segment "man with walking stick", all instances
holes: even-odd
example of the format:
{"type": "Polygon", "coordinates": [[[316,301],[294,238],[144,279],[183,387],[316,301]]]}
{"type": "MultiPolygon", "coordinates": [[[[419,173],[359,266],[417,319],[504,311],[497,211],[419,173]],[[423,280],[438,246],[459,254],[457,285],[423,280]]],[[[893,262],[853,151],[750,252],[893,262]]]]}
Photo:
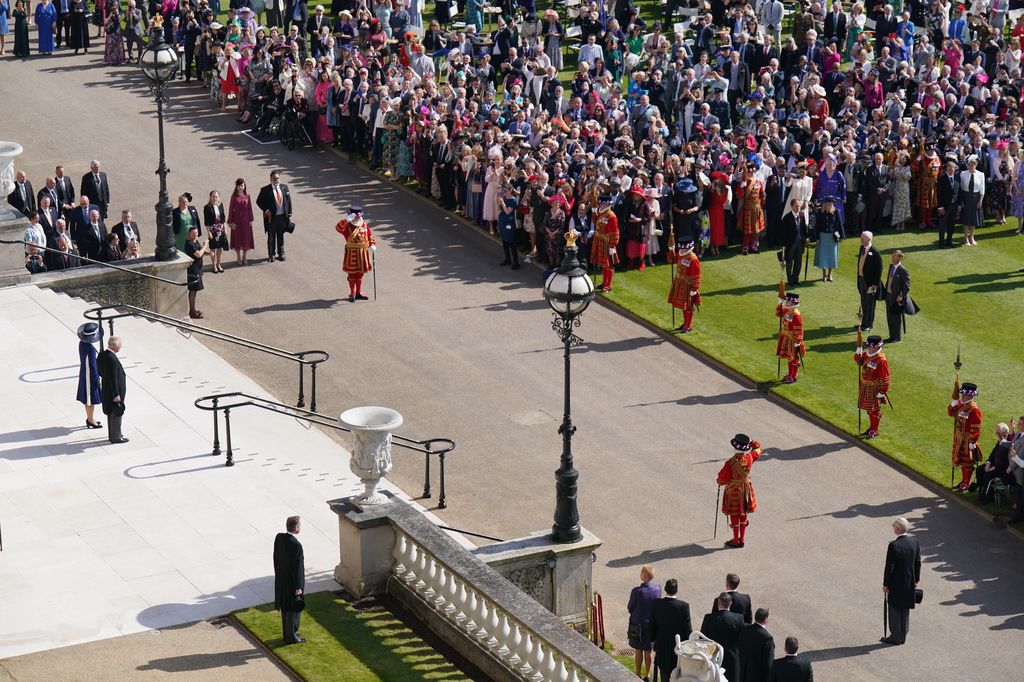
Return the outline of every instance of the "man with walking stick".
{"type": "Polygon", "coordinates": [[[882,406],[888,403],[888,394],[891,382],[889,365],[885,356],[881,351],[883,344],[882,336],[872,335],[867,338],[866,349],[858,345],[854,358],[859,367],[859,375],[858,408],[866,411],[869,418],[869,428],[860,435],[867,440],[877,438],[879,431],[882,406]]]}
{"type": "Polygon", "coordinates": [[[676,257],[676,265],[668,300],[674,309],[679,307],[683,312],[683,323],[679,328],[680,333],[687,333],[692,331],[692,321],[694,310],[699,308],[702,301],[699,290],[701,285],[701,264],[694,251],[694,241],[690,240],[679,245],[676,257]]]}
{"type": "Polygon", "coordinates": [[[347,273],[350,292],[348,298],[349,302],[369,299],[362,292],[361,286],[364,274],[373,270],[373,261],[370,254],[376,252],[376,244],[373,234],[368,224],[363,219],[361,206],[353,205],[347,215],[338,222],[336,229],[346,240],[343,262],[343,271],[347,273]]]}
{"type": "Polygon", "coordinates": [[[917,540],[908,536],[909,522],[901,516],[893,521],[892,528],[896,538],[888,544],[883,581],[884,605],[885,606],[884,619],[888,621],[892,634],[879,639],[883,644],[904,645],[909,629],[909,613],[917,601],[916,588],[920,580],[921,561],[920,546],[917,540]]]}
{"type": "Polygon", "coordinates": [[[734,536],[724,544],[729,547],[744,548],[746,528],[748,524],[748,515],[756,510],[757,502],[753,485],[749,478],[750,470],[762,453],[761,445],[744,434],[736,434],[731,443],[736,452],[724,465],[717,476],[717,484],[725,489],[722,498],[721,512],[729,517],[729,522],[734,536]]]}
{"type": "Polygon", "coordinates": [[[780,329],[776,353],[778,357],[788,359],[788,374],[782,381],[787,384],[796,383],[799,370],[806,352],[806,348],[804,342],[802,317],[798,308],[800,300],[799,294],[791,291],[780,298],[775,314],[780,318],[780,329]]]}
{"type": "Polygon", "coordinates": [[[954,396],[947,409],[948,415],[954,419],[954,425],[952,455],[952,465],[961,467],[962,481],[955,489],[963,493],[968,492],[976,464],[980,459],[980,450],[978,446],[982,422],[982,412],[975,402],[978,391],[976,384],[965,382],[957,389],[954,385],[954,396]],[[955,396],[958,391],[959,399],[955,396]]]}

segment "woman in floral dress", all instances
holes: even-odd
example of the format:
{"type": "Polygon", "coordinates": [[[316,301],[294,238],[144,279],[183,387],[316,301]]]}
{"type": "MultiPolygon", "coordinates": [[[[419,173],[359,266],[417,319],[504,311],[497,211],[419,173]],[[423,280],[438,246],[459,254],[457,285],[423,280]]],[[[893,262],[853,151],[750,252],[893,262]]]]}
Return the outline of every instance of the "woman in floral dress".
{"type": "Polygon", "coordinates": [[[1015,166],[1014,181],[1011,187],[1011,209],[1013,216],[1017,218],[1018,222],[1018,228],[1015,234],[1020,234],[1024,233],[1024,159],[1017,159],[1015,166]]]}
{"type": "Polygon", "coordinates": [[[121,28],[120,13],[117,6],[111,6],[107,16],[105,46],[104,63],[112,65],[118,65],[125,62],[123,33],[121,28]]]}
{"type": "Polygon", "coordinates": [[[909,161],[909,154],[905,151],[901,151],[893,168],[892,173],[891,193],[892,201],[892,212],[891,223],[899,233],[904,231],[906,222],[912,218],[912,212],[910,198],[910,180],[913,175],[909,161]]]}

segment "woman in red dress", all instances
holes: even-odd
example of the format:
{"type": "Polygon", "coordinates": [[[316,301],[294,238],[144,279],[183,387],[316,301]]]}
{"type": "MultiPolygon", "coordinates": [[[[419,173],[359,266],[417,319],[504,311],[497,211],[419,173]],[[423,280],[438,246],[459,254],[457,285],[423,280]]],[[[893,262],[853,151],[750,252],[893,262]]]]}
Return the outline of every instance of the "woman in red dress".
{"type": "Polygon", "coordinates": [[[729,185],[729,176],[721,171],[717,171],[711,174],[712,183],[711,188],[711,199],[708,211],[710,227],[710,246],[712,255],[718,255],[718,248],[727,246],[725,227],[724,205],[731,200],[731,189],[729,185]]]}
{"type": "Polygon", "coordinates": [[[244,178],[238,178],[229,201],[228,222],[230,228],[230,248],[236,252],[236,261],[242,265],[247,265],[247,251],[254,248],[254,240],[252,228],[253,216],[251,199],[247,192],[246,184],[244,178]]]}
{"type": "Polygon", "coordinates": [[[235,52],[232,45],[229,43],[225,45],[224,52],[220,59],[218,66],[221,78],[220,105],[221,110],[226,110],[229,96],[233,95],[238,98],[239,91],[238,80],[240,75],[239,54],[235,52]]]}

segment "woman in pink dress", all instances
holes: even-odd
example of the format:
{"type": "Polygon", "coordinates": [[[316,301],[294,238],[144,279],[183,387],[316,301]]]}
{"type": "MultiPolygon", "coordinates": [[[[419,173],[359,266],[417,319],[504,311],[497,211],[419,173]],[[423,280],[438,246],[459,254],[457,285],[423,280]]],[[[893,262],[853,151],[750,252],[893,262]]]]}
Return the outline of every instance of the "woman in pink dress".
{"type": "Polygon", "coordinates": [[[236,251],[236,261],[242,265],[247,265],[247,251],[254,248],[254,240],[252,226],[254,217],[250,197],[247,192],[246,184],[244,178],[237,178],[235,188],[230,198],[228,217],[228,222],[230,229],[230,248],[236,251]]]}
{"type": "Polygon", "coordinates": [[[318,81],[315,90],[315,97],[319,110],[316,127],[316,137],[318,142],[325,143],[329,143],[333,142],[334,138],[333,132],[327,123],[327,112],[329,108],[328,103],[329,92],[331,88],[330,75],[327,69],[323,69],[320,73],[318,81]]]}
{"type": "Polygon", "coordinates": [[[725,219],[724,206],[730,198],[729,176],[721,171],[716,171],[710,175],[712,180],[711,191],[711,199],[708,211],[710,228],[710,246],[712,255],[718,255],[720,247],[725,247],[727,243],[725,231],[725,219]]]}

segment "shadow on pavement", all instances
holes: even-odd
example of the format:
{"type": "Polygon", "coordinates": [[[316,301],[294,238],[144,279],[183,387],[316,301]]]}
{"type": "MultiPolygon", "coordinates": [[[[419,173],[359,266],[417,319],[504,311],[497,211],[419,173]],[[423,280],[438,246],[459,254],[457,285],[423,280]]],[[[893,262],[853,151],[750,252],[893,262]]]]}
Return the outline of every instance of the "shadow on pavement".
{"type": "Polygon", "coordinates": [[[805,651],[800,651],[800,657],[813,663],[859,656],[865,655],[882,648],[888,648],[888,646],[875,641],[875,643],[865,645],[836,647],[828,649],[805,651]]]}
{"type": "Polygon", "coordinates": [[[251,660],[261,660],[265,658],[264,654],[255,650],[241,650],[237,651],[223,652],[208,654],[190,654],[151,660],[148,664],[137,666],[136,671],[160,671],[168,673],[176,673],[197,671],[228,667],[236,667],[245,665],[251,660]]]}
{"type": "Polygon", "coordinates": [[[608,561],[606,565],[611,568],[618,568],[644,565],[672,559],[691,558],[706,556],[724,550],[726,547],[720,546],[708,548],[696,543],[655,550],[645,550],[639,554],[608,561]]]}
{"type": "Polygon", "coordinates": [[[822,444],[814,444],[786,450],[782,450],[778,448],[766,448],[761,456],[760,460],[778,460],[791,461],[812,459],[826,455],[835,452],[854,447],[851,443],[841,441],[841,442],[822,444]]]}
{"type": "Polygon", "coordinates": [[[674,400],[668,400],[624,406],[628,408],[653,406],[657,405],[674,404],[682,406],[709,405],[729,405],[762,397],[758,391],[751,389],[744,389],[733,392],[711,395],[696,395],[674,400]]]}
{"type": "Polygon", "coordinates": [[[281,303],[244,309],[244,313],[252,315],[267,312],[277,312],[300,311],[330,309],[341,301],[340,297],[339,299],[318,299],[288,303],[281,303]]]}

